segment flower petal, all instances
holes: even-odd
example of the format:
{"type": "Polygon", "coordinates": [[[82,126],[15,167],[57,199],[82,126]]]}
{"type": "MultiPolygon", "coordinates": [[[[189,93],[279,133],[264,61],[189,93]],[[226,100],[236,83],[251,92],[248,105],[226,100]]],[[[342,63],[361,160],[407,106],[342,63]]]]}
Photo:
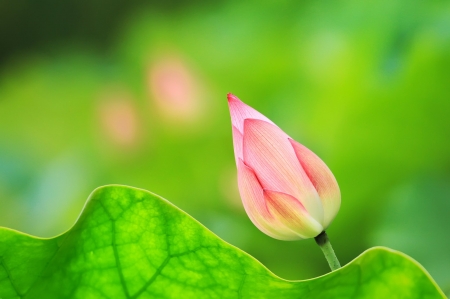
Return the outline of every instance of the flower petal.
{"type": "Polygon", "coordinates": [[[240,158],[242,161],[243,157],[243,136],[241,132],[233,125],[232,128],[233,144],[236,162],[237,166],[239,164],[238,161],[240,158]]]}
{"type": "Polygon", "coordinates": [[[291,139],[289,140],[293,147],[297,157],[303,169],[317,191],[322,202],[324,213],[324,219],[322,223],[325,229],[326,229],[336,215],[340,208],[341,198],[339,187],[337,182],[333,174],[324,162],[320,158],[307,148],[301,144],[291,139]]]}
{"type": "Polygon", "coordinates": [[[264,120],[265,121],[273,124],[273,122],[263,115],[251,107],[245,104],[241,101],[234,94],[228,93],[227,97],[231,116],[232,124],[243,134],[243,130],[244,120],[248,118],[264,120]]]}
{"type": "Polygon", "coordinates": [[[267,209],[262,189],[253,171],[247,166],[244,163],[241,159],[238,159],[238,185],[244,207],[249,217],[256,227],[266,234],[274,238],[282,240],[291,240],[295,235],[289,230],[288,230],[273,217],[267,209]]]}
{"type": "Polygon", "coordinates": [[[297,234],[300,238],[305,239],[315,237],[323,231],[322,225],[313,218],[309,214],[301,203],[295,198],[290,195],[285,193],[268,190],[263,191],[267,206],[271,214],[287,227],[297,234]]]}
{"type": "Polygon", "coordinates": [[[322,205],[316,190],[303,170],[299,162],[286,134],[281,129],[274,125],[261,120],[251,119],[245,119],[244,124],[243,153],[245,162],[256,174],[261,186],[265,189],[286,193],[298,198],[306,209],[317,221],[322,222],[323,218],[323,210],[322,205]]]}

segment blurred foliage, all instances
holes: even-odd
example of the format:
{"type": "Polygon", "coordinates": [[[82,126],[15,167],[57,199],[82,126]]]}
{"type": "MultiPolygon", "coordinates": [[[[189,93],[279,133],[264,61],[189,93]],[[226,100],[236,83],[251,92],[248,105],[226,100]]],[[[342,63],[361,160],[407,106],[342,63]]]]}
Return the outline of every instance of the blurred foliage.
{"type": "MultiPolygon", "coordinates": [[[[114,45],[116,35],[130,14],[137,10],[143,5],[152,5],[151,9],[157,9],[163,12],[170,12],[174,10],[182,10],[189,4],[201,3],[205,5],[209,3],[200,1],[172,0],[163,1],[147,0],[124,1],[120,0],[68,0],[63,2],[56,0],[44,0],[40,1],[24,0],[1,0],[0,5],[0,38],[1,42],[0,53],[0,65],[7,61],[18,53],[29,53],[35,51],[47,52],[55,46],[70,42],[88,44],[91,49],[105,53],[114,45]]],[[[220,3],[220,0],[213,3],[220,3]]]]}
{"type": "MultiPolygon", "coordinates": [[[[364,2],[347,0],[336,2],[319,1],[245,2],[234,1],[205,6],[201,3],[184,4],[183,9],[170,9],[151,4],[116,12],[122,21],[115,31],[94,29],[113,36],[110,47],[102,52],[95,51],[96,38],[83,38],[91,34],[72,24],[82,37],[68,40],[62,34],[58,43],[37,39],[49,47],[10,53],[0,72],[0,225],[43,236],[52,236],[70,228],[79,213],[87,194],[99,185],[114,183],[125,184],[151,190],[165,197],[192,215],[223,238],[254,256],[279,276],[295,279],[310,278],[325,273],[328,267],[313,241],[281,242],[263,235],[249,221],[241,205],[237,188],[226,93],[231,92],[270,118],[289,134],[322,157],[336,176],[342,191],[342,209],[327,232],[343,265],[380,239],[372,238],[376,231],[390,229],[380,220],[391,208],[391,194],[405,184],[415,184],[417,176],[428,173],[448,187],[450,174],[450,33],[450,3],[445,1],[392,1],[364,2]]],[[[433,246],[427,237],[401,247],[420,261],[433,246]]],[[[428,203],[413,210],[431,213],[439,203],[439,198],[419,194],[428,203]]],[[[449,219],[443,214],[425,224],[428,231],[437,231],[437,226],[449,227],[449,219]]],[[[25,45],[29,36],[9,28],[25,45]]],[[[405,214],[395,213],[394,223],[405,223],[405,214]]],[[[56,25],[67,26],[71,19],[61,17],[56,25]]],[[[405,199],[412,206],[421,200],[405,199]]],[[[442,275],[431,267],[431,275],[442,275]]],[[[440,236],[433,234],[428,237],[436,241],[440,236]]],[[[47,30],[36,23],[36,30],[47,30]]],[[[429,192],[439,192],[431,185],[429,192]]]]}

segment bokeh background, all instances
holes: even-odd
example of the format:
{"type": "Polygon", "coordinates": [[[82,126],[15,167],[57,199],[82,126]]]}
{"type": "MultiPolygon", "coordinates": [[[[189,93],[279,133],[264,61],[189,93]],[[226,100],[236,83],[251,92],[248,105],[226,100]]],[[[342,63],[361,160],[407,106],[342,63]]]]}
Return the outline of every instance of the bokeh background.
{"type": "Polygon", "coordinates": [[[104,184],[123,184],[147,189],[166,198],[196,218],[222,238],[253,255],[277,275],[287,279],[307,279],[326,273],[328,266],[313,240],[283,242],[269,238],[254,227],[243,210],[238,193],[226,93],[231,92],[270,118],[294,138],[316,152],[329,166],[339,182],[342,194],[342,209],[327,232],[343,265],[371,246],[382,245],[403,251],[421,262],[448,294],[450,285],[450,1],[389,0],[375,1],[168,1],[161,3],[155,1],[83,0],[58,1],[0,0],[0,225],[43,237],[51,237],[68,229],[74,223],[91,191],[104,184]]]}

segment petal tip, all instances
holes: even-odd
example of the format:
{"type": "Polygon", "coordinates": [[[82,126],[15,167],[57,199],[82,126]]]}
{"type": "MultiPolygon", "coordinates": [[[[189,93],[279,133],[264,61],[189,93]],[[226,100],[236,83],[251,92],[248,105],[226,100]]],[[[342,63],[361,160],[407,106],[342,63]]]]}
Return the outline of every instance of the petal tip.
{"type": "Polygon", "coordinates": [[[272,135],[273,134],[277,134],[284,137],[289,137],[288,135],[277,126],[267,119],[267,120],[255,118],[245,118],[243,122],[243,132],[257,131],[266,132],[270,130],[272,135]],[[274,129],[276,133],[273,132],[274,129]]]}
{"type": "Polygon", "coordinates": [[[239,98],[233,94],[232,93],[228,93],[227,96],[227,98],[229,103],[234,101],[238,101],[240,102],[239,98]]]}
{"type": "Polygon", "coordinates": [[[263,123],[267,123],[268,122],[259,119],[251,118],[247,118],[243,120],[244,131],[246,127],[250,127],[253,128],[261,126],[263,123]]]}

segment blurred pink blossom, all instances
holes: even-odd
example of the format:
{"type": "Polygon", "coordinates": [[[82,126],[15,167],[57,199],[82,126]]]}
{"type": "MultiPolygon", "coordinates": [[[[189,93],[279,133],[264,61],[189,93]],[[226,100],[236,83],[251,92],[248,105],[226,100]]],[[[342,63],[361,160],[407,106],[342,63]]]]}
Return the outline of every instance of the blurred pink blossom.
{"type": "Polygon", "coordinates": [[[99,114],[102,130],[107,137],[114,143],[122,147],[133,147],[138,141],[139,125],[138,120],[137,111],[131,96],[127,91],[112,89],[104,93],[101,97],[99,108],[99,114]]]}
{"type": "Polygon", "coordinates": [[[193,121],[200,115],[200,93],[198,80],[194,74],[192,69],[188,66],[186,62],[176,55],[170,55],[157,60],[148,68],[148,90],[151,97],[154,100],[157,107],[166,117],[173,120],[188,121],[193,121]]]}

